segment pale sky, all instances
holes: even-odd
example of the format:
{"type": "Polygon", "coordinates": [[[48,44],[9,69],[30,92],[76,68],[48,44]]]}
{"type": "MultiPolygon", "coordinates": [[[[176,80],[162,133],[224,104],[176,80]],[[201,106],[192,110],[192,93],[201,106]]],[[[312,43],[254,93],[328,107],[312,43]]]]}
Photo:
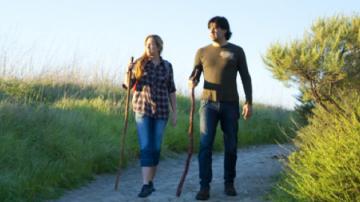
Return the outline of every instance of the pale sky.
{"type": "MultiPolygon", "coordinates": [[[[281,83],[273,78],[263,63],[262,58],[270,44],[278,41],[285,42],[301,38],[305,30],[309,30],[312,23],[318,18],[341,14],[349,15],[359,13],[360,9],[360,0],[341,1],[337,0],[318,1],[310,0],[257,0],[249,1],[235,0],[227,1],[203,0],[161,1],[133,0],[129,1],[113,0],[13,0],[0,0],[0,58],[7,58],[15,64],[10,68],[15,68],[25,65],[29,72],[48,71],[55,66],[73,63],[84,71],[101,71],[119,82],[122,78],[122,72],[131,56],[138,57],[142,54],[144,47],[144,38],[149,34],[159,34],[164,41],[163,57],[172,63],[174,70],[175,82],[179,92],[186,92],[186,81],[193,67],[194,57],[197,49],[211,43],[207,27],[207,23],[210,18],[217,15],[226,17],[229,21],[231,30],[233,34],[229,42],[239,45],[244,49],[253,84],[253,99],[255,103],[263,103],[292,109],[296,102],[295,96],[297,92],[296,88],[287,88],[281,83]]],[[[238,76],[238,88],[241,99],[245,100],[240,78],[238,76]]],[[[201,86],[196,89],[198,95],[201,91],[201,86]]]]}

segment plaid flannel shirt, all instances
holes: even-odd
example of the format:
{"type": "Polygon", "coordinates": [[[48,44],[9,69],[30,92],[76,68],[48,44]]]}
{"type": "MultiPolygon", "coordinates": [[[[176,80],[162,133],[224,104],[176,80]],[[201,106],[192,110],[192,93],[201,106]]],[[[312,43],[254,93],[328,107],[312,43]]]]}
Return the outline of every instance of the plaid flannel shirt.
{"type": "Polygon", "coordinates": [[[141,79],[137,81],[132,80],[134,90],[133,95],[132,101],[133,111],[139,113],[155,118],[163,119],[167,119],[169,115],[169,94],[176,91],[175,85],[173,77],[173,71],[171,63],[161,58],[160,63],[156,66],[150,61],[145,64],[144,69],[144,73],[141,79]]]}

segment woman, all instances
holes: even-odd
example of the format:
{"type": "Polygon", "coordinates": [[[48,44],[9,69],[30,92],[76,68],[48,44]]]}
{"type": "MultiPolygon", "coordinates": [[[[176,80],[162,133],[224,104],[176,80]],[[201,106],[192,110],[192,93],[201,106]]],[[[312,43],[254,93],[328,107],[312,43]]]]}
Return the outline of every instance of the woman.
{"type": "MultiPolygon", "coordinates": [[[[176,110],[176,90],[173,77],[172,65],[160,56],[163,48],[163,40],[157,35],[150,35],[145,38],[145,49],[144,54],[133,63],[129,63],[128,70],[133,72],[130,82],[130,86],[134,91],[132,101],[133,109],[135,116],[140,147],[140,161],[142,169],[143,185],[138,197],[147,197],[155,190],[153,182],[156,173],[156,169],[159,162],[161,144],[163,135],[169,114],[169,100],[172,108],[172,125],[175,126],[177,117],[176,110]]],[[[127,82],[127,73],[125,77],[125,82],[127,82]]]]}

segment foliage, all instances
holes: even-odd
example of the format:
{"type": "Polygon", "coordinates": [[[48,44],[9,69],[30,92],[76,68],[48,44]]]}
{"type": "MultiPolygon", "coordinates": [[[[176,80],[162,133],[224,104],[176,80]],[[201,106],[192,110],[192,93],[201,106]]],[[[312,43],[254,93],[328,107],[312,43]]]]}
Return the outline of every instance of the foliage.
{"type": "Polygon", "coordinates": [[[360,97],[357,92],[338,101],[347,112],[352,115],[350,119],[344,117],[340,115],[340,111],[336,111],[335,107],[331,108],[333,112],[330,114],[322,108],[316,108],[308,126],[300,130],[295,140],[295,143],[298,150],[290,155],[289,160],[287,165],[288,169],[286,176],[283,180],[282,184],[284,190],[300,201],[360,201],[360,150],[359,146],[360,142],[360,121],[359,117],[360,111],[360,97]]]}
{"type": "Polygon", "coordinates": [[[304,37],[300,40],[296,40],[284,45],[277,43],[271,45],[266,54],[264,61],[267,65],[273,76],[288,85],[296,84],[304,94],[303,99],[305,102],[310,100],[314,101],[326,110],[328,108],[328,104],[335,105],[339,110],[343,110],[341,106],[335,102],[334,97],[339,96],[335,93],[341,89],[360,89],[360,17],[355,15],[351,17],[341,16],[320,19],[313,24],[310,32],[305,33],[304,37]]]}

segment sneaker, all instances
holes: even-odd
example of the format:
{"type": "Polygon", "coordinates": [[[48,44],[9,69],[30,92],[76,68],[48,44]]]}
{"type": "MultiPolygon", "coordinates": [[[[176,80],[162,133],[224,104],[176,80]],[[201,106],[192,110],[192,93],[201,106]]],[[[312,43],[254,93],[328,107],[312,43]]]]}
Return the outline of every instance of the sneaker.
{"type": "Polygon", "coordinates": [[[234,184],[232,183],[225,183],[225,189],[224,191],[227,196],[237,196],[237,193],[234,187],[234,184]]]}
{"type": "Polygon", "coordinates": [[[149,182],[149,184],[145,184],[143,185],[141,190],[139,194],[138,193],[138,197],[144,198],[150,195],[151,195],[152,192],[155,191],[154,187],[152,182],[149,182]]]}
{"type": "Polygon", "coordinates": [[[211,190],[208,188],[201,188],[199,192],[198,192],[196,196],[196,200],[208,200],[210,196],[209,191],[211,190]]]}
{"type": "Polygon", "coordinates": [[[149,184],[151,187],[153,192],[156,190],[152,181],[150,181],[149,184]]]}

